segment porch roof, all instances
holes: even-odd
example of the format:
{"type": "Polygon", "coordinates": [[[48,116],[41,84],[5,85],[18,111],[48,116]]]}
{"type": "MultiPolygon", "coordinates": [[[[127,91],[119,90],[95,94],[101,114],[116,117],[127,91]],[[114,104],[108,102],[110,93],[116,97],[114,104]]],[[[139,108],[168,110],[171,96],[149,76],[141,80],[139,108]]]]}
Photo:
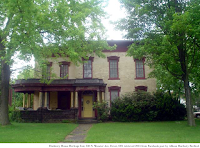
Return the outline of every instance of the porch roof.
{"type": "Polygon", "coordinates": [[[86,87],[91,87],[94,91],[94,89],[99,90],[105,89],[105,88],[107,84],[104,83],[102,79],[99,79],[95,78],[97,79],[55,79],[49,84],[43,83],[42,84],[41,79],[30,79],[24,80],[26,79],[16,80],[16,82],[12,86],[16,92],[27,92],[32,93],[35,91],[74,91],[77,89],[75,88],[86,87]]]}

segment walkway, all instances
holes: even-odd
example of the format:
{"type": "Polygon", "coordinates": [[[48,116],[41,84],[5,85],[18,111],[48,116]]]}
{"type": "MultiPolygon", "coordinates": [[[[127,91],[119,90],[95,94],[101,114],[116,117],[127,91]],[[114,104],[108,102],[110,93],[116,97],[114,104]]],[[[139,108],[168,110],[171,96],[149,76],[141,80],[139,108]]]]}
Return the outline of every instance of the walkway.
{"type": "Polygon", "coordinates": [[[79,124],[79,126],[68,135],[65,137],[64,143],[84,143],[84,141],[87,135],[87,133],[92,126],[92,124],[79,124]]]}

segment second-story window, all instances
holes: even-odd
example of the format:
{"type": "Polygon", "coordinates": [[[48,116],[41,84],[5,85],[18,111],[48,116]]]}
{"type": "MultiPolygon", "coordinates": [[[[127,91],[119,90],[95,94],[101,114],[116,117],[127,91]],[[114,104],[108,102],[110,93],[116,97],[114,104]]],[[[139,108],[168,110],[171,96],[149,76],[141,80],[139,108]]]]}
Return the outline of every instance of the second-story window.
{"type": "Polygon", "coordinates": [[[135,60],[136,70],[136,79],[145,79],[145,74],[144,63],[144,59],[142,60],[135,60]]]}
{"type": "Polygon", "coordinates": [[[110,60],[109,65],[110,63],[110,78],[118,78],[118,61],[116,60],[110,60]]]}
{"type": "Polygon", "coordinates": [[[111,56],[107,58],[109,63],[109,80],[119,80],[119,72],[118,67],[119,57],[113,56],[111,56]]]}
{"type": "Polygon", "coordinates": [[[92,78],[92,63],[94,58],[92,57],[91,56],[88,60],[82,59],[84,60],[83,69],[83,78],[92,78]]]}
{"type": "Polygon", "coordinates": [[[58,63],[60,64],[60,77],[63,78],[68,78],[69,76],[69,68],[70,62],[62,62],[58,63]]]}
{"type": "Polygon", "coordinates": [[[43,79],[50,79],[51,75],[51,70],[52,62],[50,62],[50,63],[45,65],[42,69],[42,75],[43,79]]]}
{"type": "Polygon", "coordinates": [[[92,78],[92,64],[91,60],[89,60],[85,62],[84,65],[84,71],[83,69],[84,74],[84,78],[92,78]]]}

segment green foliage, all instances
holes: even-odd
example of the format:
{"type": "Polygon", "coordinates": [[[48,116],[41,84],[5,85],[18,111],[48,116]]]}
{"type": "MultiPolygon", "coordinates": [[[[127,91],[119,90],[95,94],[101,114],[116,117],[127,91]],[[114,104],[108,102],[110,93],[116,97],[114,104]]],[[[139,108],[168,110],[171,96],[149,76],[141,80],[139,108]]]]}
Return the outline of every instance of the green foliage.
{"type": "Polygon", "coordinates": [[[20,111],[14,109],[14,106],[9,106],[9,119],[12,123],[13,121],[18,122],[22,122],[21,115],[20,116],[20,111]]]}
{"type": "Polygon", "coordinates": [[[48,57],[52,57],[52,53],[56,57],[64,57],[68,56],[70,61],[72,61],[75,63],[82,61],[81,57],[87,58],[88,54],[96,54],[99,56],[103,56],[101,51],[107,48],[111,49],[108,45],[105,40],[105,29],[100,20],[106,15],[103,9],[104,5],[104,0],[89,0],[77,1],[71,0],[67,1],[63,0],[59,1],[55,0],[50,1],[48,0],[39,0],[35,1],[17,0],[19,1],[2,0],[0,3],[0,39],[2,39],[0,43],[5,46],[5,49],[9,49],[5,56],[1,57],[9,61],[11,57],[17,50],[19,54],[19,58],[27,61],[29,61],[33,54],[37,62],[41,64],[46,62],[48,57]]]}
{"type": "Polygon", "coordinates": [[[129,122],[136,121],[153,121],[160,120],[158,121],[166,120],[164,121],[171,120],[182,120],[185,118],[186,112],[184,105],[180,104],[178,100],[169,95],[165,93],[158,93],[158,92],[152,95],[152,94],[141,91],[142,92],[135,92],[127,94],[113,101],[111,107],[111,117],[113,121],[129,122]]]}
{"type": "Polygon", "coordinates": [[[132,121],[149,121],[154,120],[155,116],[156,116],[156,112],[151,112],[154,110],[155,106],[155,100],[153,96],[148,93],[142,92],[135,92],[127,94],[119,98],[114,100],[111,105],[111,117],[113,121],[131,122],[132,121]]]}
{"type": "Polygon", "coordinates": [[[17,79],[29,79],[27,78],[31,79],[29,78],[35,78],[34,73],[35,75],[35,72],[33,68],[28,66],[25,68],[25,69],[18,74],[17,79]]]}
{"type": "Polygon", "coordinates": [[[200,32],[199,26],[200,18],[200,0],[189,0],[191,1],[177,0],[172,1],[166,0],[159,1],[157,0],[150,0],[146,1],[140,0],[133,1],[129,0],[120,0],[123,6],[127,11],[127,17],[123,19],[117,24],[118,28],[127,32],[126,38],[134,40],[134,42],[130,47],[129,45],[128,55],[136,58],[140,58],[145,57],[145,61],[151,68],[155,69],[152,75],[158,79],[158,84],[164,89],[168,90],[172,90],[179,95],[183,92],[183,88],[186,91],[184,91],[187,104],[187,110],[188,122],[190,126],[194,126],[195,122],[193,116],[191,90],[189,83],[193,83],[192,91],[199,91],[199,86],[200,60],[198,57],[200,56],[200,32]]]}
{"type": "Polygon", "coordinates": [[[94,106],[93,104],[94,109],[96,109],[98,114],[98,120],[103,121],[103,122],[108,120],[109,116],[109,108],[107,103],[105,102],[100,103],[102,102],[94,102],[94,106]]]}
{"type": "Polygon", "coordinates": [[[154,95],[156,99],[156,106],[157,114],[156,119],[161,121],[179,120],[184,120],[186,116],[186,110],[184,105],[179,102],[178,98],[174,97],[167,93],[160,92],[156,92],[154,95]]]}
{"type": "MultiPolygon", "coordinates": [[[[22,107],[23,105],[23,93],[17,93],[13,91],[12,105],[12,106],[17,107],[22,107]]],[[[32,98],[31,101],[33,100],[32,98]]],[[[26,102],[25,101],[25,103],[26,103],[26,102]]]]}
{"type": "MultiPolygon", "coordinates": [[[[103,9],[104,0],[58,0],[17,0],[0,0],[0,58],[5,64],[7,68],[1,69],[1,74],[7,76],[4,86],[8,87],[9,81],[10,66],[13,62],[12,56],[17,52],[19,58],[25,61],[29,61],[33,55],[40,66],[48,61],[54,54],[55,58],[63,57],[65,61],[67,56],[70,61],[77,63],[82,61],[82,57],[87,59],[87,56],[96,54],[97,56],[104,57],[103,53],[101,51],[105,49],[112,49],[105,40],[105,29],[100,20],[105,17],[105,13],[103,9]]],[[[6,106],[0,113],[4,113],[5,116],[0,116],[5,119],[0,119],[0,122],[5,121],[4,125],[8,123],[8,111],[6,106]]],[[[5,90],[5,92],[2,100],[8,100],[8,90],[5,90]]],[[[5,106],[6,103],[1,103],[5,106]]]]}

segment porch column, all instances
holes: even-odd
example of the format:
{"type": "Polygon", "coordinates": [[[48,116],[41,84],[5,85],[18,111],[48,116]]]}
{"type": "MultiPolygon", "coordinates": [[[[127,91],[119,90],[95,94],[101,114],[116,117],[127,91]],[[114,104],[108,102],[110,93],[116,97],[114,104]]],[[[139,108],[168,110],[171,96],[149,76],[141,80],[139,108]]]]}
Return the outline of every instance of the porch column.
{"type": "Polygon", "coordinates": [[[28,109],[30,107],[31,99],[31,95],[32,94],[28,93],[27,106],[28,109]]]}
{"type": "Polygon", "coordinates": [[[23,108],[25,108],[25,93],[23,93],[23,108]]]}
{"type": "Polygon", "coordinates": [[[78,108],[78,92],[76,90],[75,95],[75,108],[78,108]]]}
{"type": "Polygon", "coordinates": [[[105,100],[105,94],[106,93],[102,92],[102,102],[106,101],[105,100]]]}
{"type": "Polygon", "coordinates": [[[48,95],[46,91],[45,93],[45,98],[44,103],[44,107],[47,107],[47,99],[48,95]]]}
{"type": "Polygon", "coordinates": [[[71,91],[71,108],[74,108],[74,93],[75,92],[71,91]]]}
{"type": "Polygon", "coordinates": [[[42,107],[42,97],[43,99],[42,95],[43,97],[43,92],[39,92],[39,107],[42,107]]]}
{"type": "Polygon", "coordinates": [[[100,93],[101,92],[97,91],[97,101],[100,102],[100,93]]]}

